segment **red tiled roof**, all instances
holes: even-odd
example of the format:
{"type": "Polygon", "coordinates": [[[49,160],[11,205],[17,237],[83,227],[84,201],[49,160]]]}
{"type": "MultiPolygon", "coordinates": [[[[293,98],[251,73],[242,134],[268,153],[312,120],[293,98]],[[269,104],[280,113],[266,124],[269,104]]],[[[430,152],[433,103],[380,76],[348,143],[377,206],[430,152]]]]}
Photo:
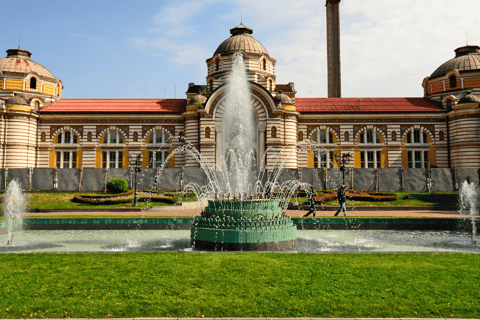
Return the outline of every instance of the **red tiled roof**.
{"type": "Polygon", "coordinates": [[[295,98],[296,110],[300,112],[331,113],[338,113],[336,112],[349,113],[376,112],[440,112],[444,111],[442,108],[436,105],[425,98],[295,98]]]}
{"type": "Polygon", "coordinates": [[[157,113],[179,113],[184,112],[187,103],[187,99],[62,99],[39,112],[44,113],[157,113]]]}

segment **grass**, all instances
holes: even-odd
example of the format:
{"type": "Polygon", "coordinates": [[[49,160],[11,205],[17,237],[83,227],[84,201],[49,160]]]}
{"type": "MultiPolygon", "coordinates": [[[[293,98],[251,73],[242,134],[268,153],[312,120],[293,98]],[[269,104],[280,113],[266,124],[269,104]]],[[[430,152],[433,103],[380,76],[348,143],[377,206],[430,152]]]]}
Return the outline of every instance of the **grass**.
{"type": "MultiPolygon", "coordinates": [[[[72,200],[76,194],[89,195],[102,195],[102,193],[86,192],[78,193],[80,192],[25,192],[24,194],[29,198],[29,208],[32,209],[127,209],[134,208],[143,209],[162,206],[176,206],[173,204],[167,204],[160,202],[138,202],[138,204],[135,208],[132,201],[131,203],[107,205],[96,205],[74,202],[72,200]]],[[[195,201],[195,197],[187,197],[181,199],[185,202],[195,201]]],[[[3,200],[3,193],[0,196],[3,200]]],[[[0,209],[3,207],[1,204],[0,209]]]]}
{"type": "MultiPolygon", "coordinates": [[[[392,201],[379,202],[357,201],[347,201],[347,207],[429,207],[433,209],[438,208],[457,208],[459,196],[458,192],[425,193],[415,192],[395,192],[398,200],[392,201]],[[400,199],[405,195],[409,195],[409,199],[402,200],[400,199]]],[[[335,200],[324,203],[324,206],[338,206],[338,202],[335,200]]],[[[302,205],[308,205],[308,201],[306,197],[302,197],[297,200],[302,205]]]]}
{"type": "Polygon", "coordinates": [[[480,275],[478,271],[480,255],[470,254],[343,254],[221,253],[192,254],[176,253],[127,253],[91,254],[3,254],[0,264],[0,318],[139,317],[386,317],[475,318],[480,314],[480,275]]]}

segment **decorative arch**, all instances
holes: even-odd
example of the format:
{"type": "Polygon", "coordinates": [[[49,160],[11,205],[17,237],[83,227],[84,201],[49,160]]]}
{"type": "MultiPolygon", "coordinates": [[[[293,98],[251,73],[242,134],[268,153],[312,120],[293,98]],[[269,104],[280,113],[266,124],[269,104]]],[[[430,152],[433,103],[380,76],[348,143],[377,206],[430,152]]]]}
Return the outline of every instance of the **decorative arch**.
{"type": "Polygon", "coordinates": [[[421,132],[425,132],[430,139],[432,145],[433,143],[434,145],[434,136],[432,132],[427,128],[423,126],[415,127],[417,126],[411,126],[411,127],[405,130],[401,137],[402,146],[403,144],[404,146],[407,135],[408,134],[415,130],[420,130],[421,132]]]}
{"type": "Polygon", "coordinates": [[[63,133],[66,131],[70,131],[76,134],[77,136],[77,144],[81,144],[83,142],[82,137],[82,136],[79,131],[75,128],[66,126],[58,129],[53,132],[52,137],[52,143],[54,138],[55,139],[58,135],[63,133]]]}
{"type": "Polygon", "coordinates": [[[442,104],[445,108],[449,109],[450,108],[454,108],[457,100],[454,95],[448,95],[442,100],[442,104]]]}
{"type": "Polygon", "coordinates": [[[377,127],[373,126],[373,128],[370,128],[366,126],[357,131],[354,137],[354,142],[355,144],[359,143],[357,142],[359,138],[360,134],[361,134],[367,130],[372,130],[379,133],[383,139],[384,142],[382,143],[386,143],[388,140],[387,141],[387,136],[385,132],[377,127]]]}
{"type": "Polygon", "coordinates": [[[155,126],[157,127],[153,127],[146,131],[145,133],[142,137],[142,141],[145,142],[146,138],[152,133],[159,130],[159,131],[166,132],[169,136],[173,138],[174,134],[170,131],[171,130],[162,126],[155,126]]]}
{"type": "MultiPolygon", "coordinates": [[[[321,130],[325,130],[330,133],[335,137],[336,143],[339,143],[340,141],[340,137],[338,133],[333,129],[327,126],[324,128],[320,127],[322,126],[317,126],[317,127],[310,131],[310,132],[307,137],[309,141],[313,138],[313,135],[317,132],[321,130]]],[[[333,143],[328,143],[331,144],[333,143]]]]}
{"type": "Polygon", "coordinates": [[[111,128],[106,128],[101,131],[100,132],[97,137],[96,140],[97,143],[100,143],[100,138],[105,135],[104,134],[109,132],[112,131],[117,131],[121,133],[125,139],[125,144],[128,144],[129,141],[128,136],[124,130],[120,128],[116,127],[113,128],[109,127],[111,128]]]}
{"type": "MultiPolygon", "coordinates": [[[[254,101],[253,105],[255,110],[259,110],[254,105],[258,102],[265,111],[266,118],[271,118],[275,109],[275,102],[271,94],[262,86],[256,83],[249,81],[251,89],[252,97],[254,101]]],[[[208,99],[205,104],[205,110],[209,115],[210,117],[215,118],[217,113],[217,109],[222,107],[225,102],[226,92],[226,84],[222,84],[222,85],[218,87],[208,99]]]]}

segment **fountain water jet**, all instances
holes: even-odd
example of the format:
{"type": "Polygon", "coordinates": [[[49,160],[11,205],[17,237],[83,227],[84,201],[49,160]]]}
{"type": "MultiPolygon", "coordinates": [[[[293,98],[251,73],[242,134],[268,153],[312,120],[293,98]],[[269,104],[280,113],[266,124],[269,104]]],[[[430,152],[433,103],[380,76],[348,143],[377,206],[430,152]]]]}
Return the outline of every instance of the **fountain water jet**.
{"type": "MultiPolygon", "coordinates": [[[[208,165],[203,161],[198,161],[207,175],[208,185],[201,194],[209,194],[208,205],[200,218],[196,217],[191,228],[191,241],[195,248],[221,250],[281,250],[294,248],[296,236],[296,228],[290,217],[283,212],[280,199],[269,199],[269,195],[278,185],[276,184],[281,168],[265,179],[264,173],[260,173],[256,177],[257,135],[257,128],[256,117],[253,111],[250,85],[247,79],[246,70],[241,53],[237,52],[233,54],[232,69],[228,77],[226,92],[226,109],[222,124],[223,138],[219,161],[218,174],[215,166],[208,165]],[[218,181],[217,174],[221,177],[222,183],[218,181]]],[[[290,188],[297,188],[299,183],[290,184],[290,188]]],[[[186,186],[194,191],[199,186],[186,186]]],[[[264,156],[259,167],[263,168],[264,156]]],[[[188,152],[193,152],[191,147],[188,152]]]]}
{"type": "Polygon", "coordinates": [[[471,240],[471,244],[476,244],[476,225],[475,218],[478,212],[477,210],[479,194],[479,190],[477,186],[473,182],[469,184],[466,180],[461,186],[460,195],[460,213],[466,216],[470,217],[472,227],[471,240]]]}
{"type": "Polygon", "coordinates": [[[8,226],[7,227],[8,238],[7,239],[7,245],[12,244],[13,234],[13,225],[15,220],[20,221],[22,220],[22,216],[25,211],[26,207],[26,200],[24,196],[19,182],[14,180],[9,183],[5,192],[3,206],[4,217],[6,218],[8,226]]]}

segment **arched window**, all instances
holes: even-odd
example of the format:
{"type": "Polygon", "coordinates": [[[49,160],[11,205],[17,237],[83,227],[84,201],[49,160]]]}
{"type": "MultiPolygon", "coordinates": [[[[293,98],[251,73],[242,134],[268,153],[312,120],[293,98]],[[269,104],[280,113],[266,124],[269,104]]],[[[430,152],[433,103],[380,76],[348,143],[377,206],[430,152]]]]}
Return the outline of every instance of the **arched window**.
{"type": "Polygon", "coordinates": [[[429,152],[430,146],[429,137],[426,131],[422,129],[413,129],[406,134],[407,152],[408,164],[408,168],[429,168],[429,152]],[[408,146],[412,146],[409,149],[408,146]]]}
{"type": "Polygon", "coordinates": [[[334,147],[336,143],[333,133],[328,129],[317,129],[312,135],[310,140],[313,146],[316,147],[313,151],[313,162],[314,168],[318,168],[322,167],[326,168],[330,168],[334,166],[333,153],[334,155],[334,147]],[[322,150],[319,149],[322,148],[322,150]]]}
{"type": "Polygon", "coordinates": [[[265,72],[266,70],[266,60],[264,57],[262,60],[262,68],[265,72]]]}
{"type": "Polygon", "coordinates": [[[371,129],[367,129],[360,133],[358,142],[362,144],[380,144],[381,142],[381,136],[379,132],[375,130],[371,129]]]}
{"type": "Polygon", "coordinates": [[[210,79],[208,83],[208,87],[209,91],[213,91],[213,79],[210,79]]]}
{"type": "Polygon", "coordinates": [[[218,57],[215,61],[215,70],[218,71],[219,69],[219,61],[218,57]]]}
{"type": "Polygon", "coordinates": [[[135,131],[133,134],[133,142],[138,142],[138,132],[135,131]]]}
{"type": "Polygon", "coordinates": [[[449,79],[450,83],[450,88],[456,88],[457,86],[457,77],[455,75],[451,75],[449,79]]]}
{"type": "Polygon", "coordinates": [[[110,130],[103,135],[101,141],[103,141],[102,148],[102,168],[123,168],[124,163],[123,158],[123,151],[124,137],[121,131],[115,130],[110,130]]]}
{"type": "Polygon", "coordinates": [[[268,82],[267,90],[273,90],[273,80],[271,79],[269,79],[268,82]]]}
{"type": "Polygon", "coordinates": [[[344,134],[344,138],[347,143],[349,140],[349,133],[347,130],[344,134]]]}
{"type": "Polygon", "coordinates": [[[148,150],[149,157],[148,162],[148,168],[157,168],[162,166],[167,159],[169,155],[169,151],[171,146],[170,141],[170,136],[168,132],[160,130],[156,130],[151,132],[148,137],[148,141],[147,145],[149,149],[148,150]]]}
{"type": "Polygon", "coordinates": [[[76,151],[77,149],[75,145],[78,143],[78,137],[76,133],[70,130],[66,130],[58,134],[57,138],[56,155],[56,168],[77,168],[77,153],[76,151]]]}
{"type": "Polygon", "coordinates": [[[40,102],[39,101],[35,101],[35,109],[37,109],[37,111],[40,107],[40,102]]]}
{"type": "Polygon", "coordinates": [[[301,143],[303,140],[303,133],[304,132],[300,131],[298,137],[298,139],[301,143]]]}
{"type": "Polygon", "coordinates": [[[210,138],[210,131],[211,131],[210,127],[206,127],[205,130],[205,138],[210,138]]]}
{"type": "Polygon", "coordinates": [[[30,89],[32,89],[36,90],[37,84],[37,79],[35,77],[31,77],[30,80],[30,89]]]}
{"type": "Polygon", "coordinates": [[[87,134],[87,142],[92,142],[92,132],[89,131],[87,134]]]}
{"type": "Polygon", "coordinates": [[[103,144],[112,145],[120,145],[124,143],[124,138],[123,134],[119,131],[115,130],[110,130],[103,135],[103,144]]]}
{"type": "Polygon", "coordinates": [[[77,144],[78,142],[78,138],[76,133],[68,130],[65,130],[63,133],[59,133],[57,137],[57,144],[77,144]]]}
{"type": "Polygon", "coordinates": [[[452,107],[452,100],[450,99],[449,98],[446,102],[447,109],[451,109],[452,107]]]}
{"type": "Polygon", "coordinates": [[[396,131],[393,131],[392,134],[392,141],[397,141],[397,136],[396,131]]]}
{"type": "Polygon", "coordinates": [[[440,141],[444,141],[445,137],[445,135],[443,131],[440,131],[439,133],[439,137],[440,141]]]}
{"type": "Polygon", "coordinates": [[[272,127],[271,128],[271,138],[276,138],[277,134],[277,131],[275,126],[274,126],[272,127]]]}
{"type": "Polygon", "coordinates": [[[43,132],[41,134],[41,142],[45,142],[46,140],[46,134],[47,133],[43,132]]]}

